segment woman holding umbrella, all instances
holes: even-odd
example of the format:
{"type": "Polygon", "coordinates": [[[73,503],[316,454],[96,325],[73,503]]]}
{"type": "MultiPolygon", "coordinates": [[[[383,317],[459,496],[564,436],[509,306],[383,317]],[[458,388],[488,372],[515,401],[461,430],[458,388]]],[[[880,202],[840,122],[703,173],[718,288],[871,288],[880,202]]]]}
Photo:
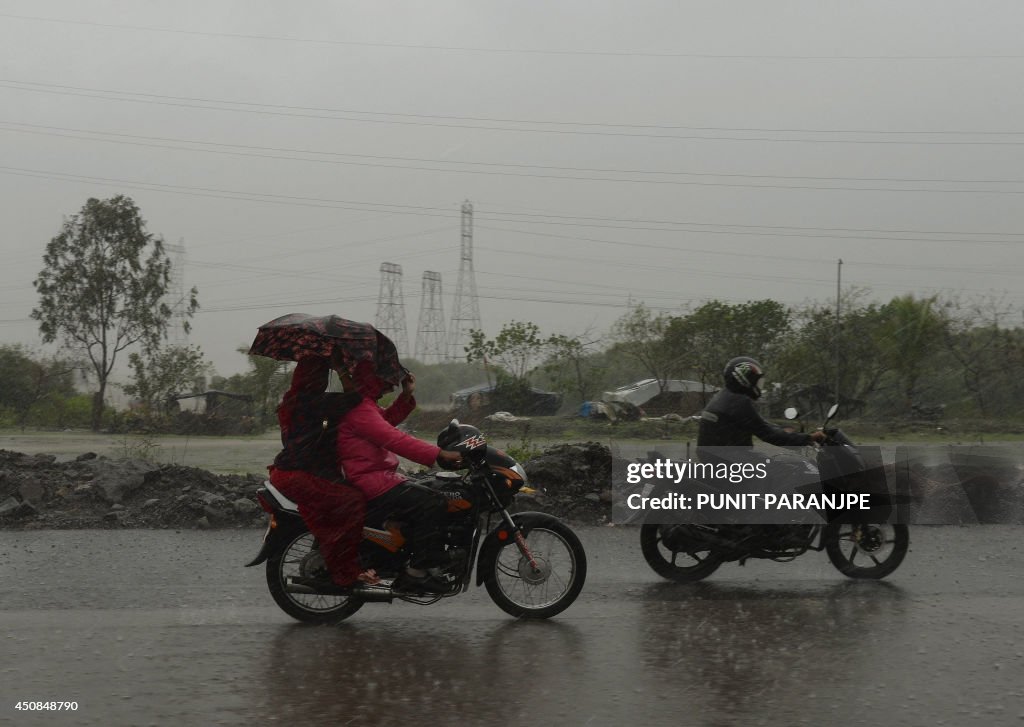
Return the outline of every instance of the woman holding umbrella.
{"type": "Polygon", "coordinates": [[[291,386],[277,411],[284,447],[271,470],[271,483],[297,504],[301,515],[318,542],[332,581],[311,583],[323,592],[345,592],[360,580],[375,582],[375,573],[359,573],[358,552],[366,511],[366,500],[372,498],[375,514],[399,514],[413,523],[409,539],[414,548],[413,564],[407,577],[410,586],[428,591],[433,585],[425,571],[439,558],[435,524],[441,506],[419,489],[400,487],[406,479],[396,474],[398,463],[395,453],[422,464],[454,466],[461,456],[421,441],[394,428],[415,408],[413,376],[400,364],[394,343],[372,326],[333,316],[316,317],[291,313],[261,326],[248,353],[297,363],[291,386]],[[404,390],[388,410],[381,409],[375,402],[400,381],[404,390]],[[347,391],[343,394],[325,393],[331,367],[337,371],[347,391]]]}
{"type": "Polygon", "coordinates": [[[330,576],[312,584],[324,591],[348,589],[360,582],[374,583],[377,579],[372,571],[360,573],[358,551],[366,510],[365,498],[360,490],[345,482],[338,465],[334,430],[342,415],[360,401],[359,395],[326,393],[330,370],[329,359],[309,356],[300,360],[293,374],[291,385],[277,410],[283,447],[270,468],[270,481],[279,491],[298,505],[299,512],[317,541],[330,576]]]}

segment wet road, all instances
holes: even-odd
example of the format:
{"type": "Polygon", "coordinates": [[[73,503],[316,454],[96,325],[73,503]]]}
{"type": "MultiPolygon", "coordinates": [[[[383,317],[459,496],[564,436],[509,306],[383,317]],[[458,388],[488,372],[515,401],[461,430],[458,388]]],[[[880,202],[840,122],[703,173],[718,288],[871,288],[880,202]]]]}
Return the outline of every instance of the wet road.
{"type": "Polygon", "coordinates": [[[270,724],[397,725],[424,718],[435,724],[500,725],[796,725],[801,724],[1024,725],[1024,529],[1011,526],[913,528],[910,553],[901,568],[884,582],[852,582],[839,575],[822,554],[809,554],[790,564],[727,564],[703,584],[679,585],[663,582],[642,562],[635,528],[580,528],[591,564],[587,585],[577,604],[550,622],[516,622],[497,609],[482,590],[430,607],[370,604],[338,628],[296,625],[271,602],[261,570],[240,568],[256,551],[260,532],[126,531],[0,532],[0,724],[79,725],[270,724]],[[77,712],[24,713],[13,708],[20,701],[77,701],[77,712]]]}

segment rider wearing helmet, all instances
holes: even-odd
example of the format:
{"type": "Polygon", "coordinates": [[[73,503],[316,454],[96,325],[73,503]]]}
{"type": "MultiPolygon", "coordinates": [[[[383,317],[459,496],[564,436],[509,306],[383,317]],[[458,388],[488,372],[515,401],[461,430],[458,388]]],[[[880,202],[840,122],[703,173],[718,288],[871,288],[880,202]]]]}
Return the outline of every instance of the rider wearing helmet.
{"type": "Polygon", "coordinates": [[[779,446],[802,446],[825,440],[824,432],[818,431],[809,434],[794,432],[775,425],[763,419],[754,407],[754,401],[762,395],[758,385],[764,374],[764,369],[755,359],[743,356],[731,359],[726,365],[723,372],[725,387],[716,394],[701,413],[698,437],[698,452],[703,460],[721,460],[710,447],[752,448],[754,435],[768,443],[779,446]]]}

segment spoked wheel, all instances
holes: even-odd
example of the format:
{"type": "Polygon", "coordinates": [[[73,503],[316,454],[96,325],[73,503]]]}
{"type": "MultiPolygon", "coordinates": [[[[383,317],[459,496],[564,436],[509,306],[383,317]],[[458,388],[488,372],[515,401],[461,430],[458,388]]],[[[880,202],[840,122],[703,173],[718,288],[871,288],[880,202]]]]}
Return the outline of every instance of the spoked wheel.
{"type": "Polygon", "coordinates": [[[641,550],[647,562],[658,575],[677,582],[689,582],[701,580],[714,572],[722,563],[721,559],[710,550],[696,551],[689,552],[675,549],[665,539],[666,534],[671,535],[671,525],[644,524],[641,528],[641,550]]]}
{"type": "Polygon", "coordinates": [[[288,614],[299,621],[321,624],[338,622],[354,614],[363,604],[362,600],[346,596],[288,592],[287,587],[291,577],[316,578],[326,576],[327,570],[312,533],[305,532],[298,535],[279,553],[271,557],[266,563],[266,573],[269,590],[276,603],[288,614]]]}
{"type": "Polygon", "coordinates": [[[825,528],[824,539],[827,554],[833,565],[843,574],[852,578],[879,579],[893,572],[902,562],[909,548],[909,527],[903,524],[846,524],[832,523],[825,528]]]}
{"type": "Polygon", "coordinates": [[[514,617],[533,618],[546,618],[556,615],[572,604],[579,594],[585,582],[587,565],[585,553],[581,543],[573,531],[560,522],[553,521],[528,530],[524,538],[533,560],[533,565],[514,542],[494,550],[494,561],[485,585],[490,597],[503,610],[514,617]]]}

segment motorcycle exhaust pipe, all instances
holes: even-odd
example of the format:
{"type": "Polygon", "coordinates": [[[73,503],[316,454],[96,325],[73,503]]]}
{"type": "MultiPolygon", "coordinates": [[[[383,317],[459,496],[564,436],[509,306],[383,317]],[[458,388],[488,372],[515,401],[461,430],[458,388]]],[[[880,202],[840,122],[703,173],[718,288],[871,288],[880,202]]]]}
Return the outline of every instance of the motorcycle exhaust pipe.
{"type": "MultiPolygon", "coordinates": [[[[391,603],[394,599],[394,595],[390,588],[358,587],[352,590],[351,595],[365,602],[382,602],[391,603]]],[[[288,593],[307,595],[341,595],[339,594],[323,594],[312,587],[304,585],[290,583],[285,586],[284,590],[288,593]]]]}

